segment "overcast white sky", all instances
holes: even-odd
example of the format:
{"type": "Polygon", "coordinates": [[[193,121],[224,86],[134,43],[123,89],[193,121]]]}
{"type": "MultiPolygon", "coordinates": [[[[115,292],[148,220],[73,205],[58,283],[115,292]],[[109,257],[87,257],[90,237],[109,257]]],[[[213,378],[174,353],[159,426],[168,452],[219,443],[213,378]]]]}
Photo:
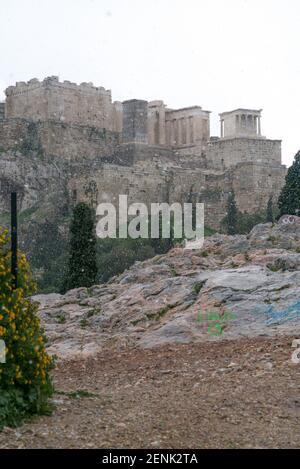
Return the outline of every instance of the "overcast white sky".
{"type": "Polygon", "coordinates": [[[76,82],[91,81],[112,90],[113,101],[137,98],[149,100],[162,99],[168,106],[176,108],[197,104],[212,112],[211,119],[212,135],[219,135],[219,124],[218,113],[241,107],[263,109],[262,131],[268,138],[283,139],[283,162],[289,166],[300,146],[300,0],[13,0],[0,0],[0,99],[4,99],[2,92],[8,85],[35,77],[41,79],[52,74],[76,82]]]}

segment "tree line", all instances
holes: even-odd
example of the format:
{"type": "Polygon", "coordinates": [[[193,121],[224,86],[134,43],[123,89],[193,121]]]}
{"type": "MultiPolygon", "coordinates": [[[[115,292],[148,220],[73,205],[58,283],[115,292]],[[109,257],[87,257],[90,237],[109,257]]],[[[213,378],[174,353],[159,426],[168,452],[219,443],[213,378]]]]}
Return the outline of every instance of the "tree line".
{"type": "Polygon", "coordinates": [[[295,156],[293,164],[288,170],[285,180],[285,184],[282,189],[277,203],[273,199],[273,195],[270,196],[265,210],[256,214],[241,213],[237,207],[234,191],[231,191],[228,196],[227,205],[227,212],[221,224],[225,232],[230,235],[248,233],[256,224],[269,222],[273,223],[283,215],[287,214],[292,215],[298,215],[300,212],[300,150],[295,156]]]}

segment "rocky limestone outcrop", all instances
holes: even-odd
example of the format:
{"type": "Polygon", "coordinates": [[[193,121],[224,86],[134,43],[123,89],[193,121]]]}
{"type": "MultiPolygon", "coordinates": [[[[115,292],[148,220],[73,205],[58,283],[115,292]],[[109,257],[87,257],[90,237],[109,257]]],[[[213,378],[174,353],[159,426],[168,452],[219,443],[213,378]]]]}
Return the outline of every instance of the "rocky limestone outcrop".
{"type": "Polygon", "coordinates": [[[18,195],[19,227],[19,246],[26,254],[30,260],[35,257],[38,250],[43,249],[51,243],[51,230],[58,230],[62,240],[66,238],[69,209],[68,194],[66,190],[66,171],[58,166],[54,159],[51,161],[30,154],[25,155],[17,151],[1,153],[0,162],[0,226],[10,227],[10,193],[15,190],[18,195]]]}
{"type": "Polygon", "coordinates": [[[49,351],[63,359],[94,355],[103,347],[115,345],[120,346],[154,347],[165,344],[223,340],[250,336],[300,333],[300,218],[294,217],[292,223],[283,217],[278,224],[263,224],[255,226],[250,234],[233,236],[217,235],[206,239],[202,250],[185,250],[178,246],[168,253],[143,262],[137,262],[121,275],[112,279],[106,284],[72,290],[63,295],[56,294],[35,296],[34,300],[40,302],[39,312],[49,340],[49,351]],[[215,312],[222,319],[218,334],[212,333],[211,322],[205,313],[215,312]]]}

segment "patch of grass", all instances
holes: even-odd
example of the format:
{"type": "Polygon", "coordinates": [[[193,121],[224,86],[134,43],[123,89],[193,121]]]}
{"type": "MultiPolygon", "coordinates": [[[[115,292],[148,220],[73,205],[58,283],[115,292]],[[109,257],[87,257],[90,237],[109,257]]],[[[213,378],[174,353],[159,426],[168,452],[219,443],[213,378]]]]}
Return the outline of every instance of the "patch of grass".
{"type": "Polygon", "coordinates": [[[131,321],[131,323],[134,327],[135,326],[142,321],[142,319],[139,319],[131,321]]]}
{"type": "Polygon", "coordinates": [[[199,295],[200,292],[205,282],[198,282],[193,285],[193,289],[192,289],[194,294],[199,295]]]}
{"type": "Polygon", "coordinates": [[[267,264],[267,268],[271,271],[273,272],[277,272],[281,270],[281,267],[279,265],[271,264],[267,264]]]}
{"type": "Polygon", "coordinates": [[[89,318],[101,313],[101,308],[96,308],[92,310],[87,313],[87,317],[89,318]]]}
{"type": "Polygon", "coordinates": [[[277,244],[277,238],[274,236],[269,236],[267,239],[268,242],[269,240],[272,244],[273,245],[277,244]]]}
{"type": "Polygon", "coordinates": [[[208,257],[209,255],[209,253],[205,250],[203,251],[201,251],[200,255],[203,257],[208,257]]]}
{"type": "Polygon", "coordinates": [[[249,262],[251,260],[248,252],[245,252],[244,255],[246,261],[249,262]]]}
{"type": "Polygon", "coordinates": [[[157,320],[164,316],[170,309],[170,306],[165,306],[167,307],[163,308],[157,313],[156,318],[157,320]]]}
{"type": "Polygon", "coordinates": [[[134,326],[135,326],[140,323],[141,323],[147,319],[153,321],[157,321],[161,319],[169,310],[173,308],[173,306],[167,305],[166,306],[160,309],[159,311],[155,312],[151,312],[146,314],[141,318],[131,321],[129,322],[134,326]]]}
{"type": "Polygon", "coordinates": [[[179,275],[176,271],[174,267],[173,266],[169,266],[171,273],[173,277],[178,277],[179,275]]]}
{"type": "Polygon", "coordinates": [[[158,311],[159,312],[154,313],[150,313],[146,314],[146,317],[151,320],[157,321],[163,317],[171,308],[168,304],[167,306],[166,306],[158,311]]]}
{"type": "Polygon", "coordinates": [[[204,229],[204,236],[207,237],[211,236],[217,233],[217,231],[212,228],[208,226],[205,226],[204,229]]]}
{"type": "Polygon", "coordinates": [[[62,313],[61,313],[57,315],[56,318],[58,323],[60,324],[64,324],[66,321],[66,316],[62,313]]]}
{"type": "Polygon", "coordinates": [[[80,327],[83,328],[87,327],[88,325],[88,323],[87,319],[82,319],[80,322],[80,327]]]}

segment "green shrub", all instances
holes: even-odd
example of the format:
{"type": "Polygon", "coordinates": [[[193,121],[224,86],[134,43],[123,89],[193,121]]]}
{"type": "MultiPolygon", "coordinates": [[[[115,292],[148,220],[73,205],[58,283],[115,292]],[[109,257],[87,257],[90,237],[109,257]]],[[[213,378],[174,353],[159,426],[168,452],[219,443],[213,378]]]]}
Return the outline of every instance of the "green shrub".
{"type": "Polygon", "coordinates": [[[212,228],[208,226],[205,226],[204,229],[204,236],[207,237],[212,236],[218,232],[212,228]]]}
{"type": "MultiPolygon", "coordinates": [[[[260,223],[266,223],[266,213],[262,212],[250,213],[237,211],[236,228],[236,232],[239,234],[248,234],[252,229],[256,225],[260,223]]],[[[222,231],[228,232],[227,226],[228,226],[227,216],[225,216],[221,223],[222,231]]]]}
{"type": "Polygon", "coordinates": [[[107,282],[110,278],[123,272],[137,261],[142,261],[155,256],[156,254],[155,248],[151,246],[151,240],[138,238],[139,239],[134,239],[129,238],[125,239],[113,238],[97,239],[98,281],[99,282],[107,282]]]}
{"type": "Polygon", "coordinates": [[[53,366],[53,361],[45,351],[45,339],[37,314],[37,306],[28,298],[35,292],[35,286],[32,280],[28,265],[24,254],[18,252],[18,288],[13,290],[11,284],[11,253],[8,246],[8,237],[7,232],[0,228],[0,339],[5,342],[6,363],[0,363],[0,431],[5,426],[15,426],[21,423],[23,419],[34,414],[48,413],[50,409],[48,398],[54,393],[49,372],[53,366]]]}

